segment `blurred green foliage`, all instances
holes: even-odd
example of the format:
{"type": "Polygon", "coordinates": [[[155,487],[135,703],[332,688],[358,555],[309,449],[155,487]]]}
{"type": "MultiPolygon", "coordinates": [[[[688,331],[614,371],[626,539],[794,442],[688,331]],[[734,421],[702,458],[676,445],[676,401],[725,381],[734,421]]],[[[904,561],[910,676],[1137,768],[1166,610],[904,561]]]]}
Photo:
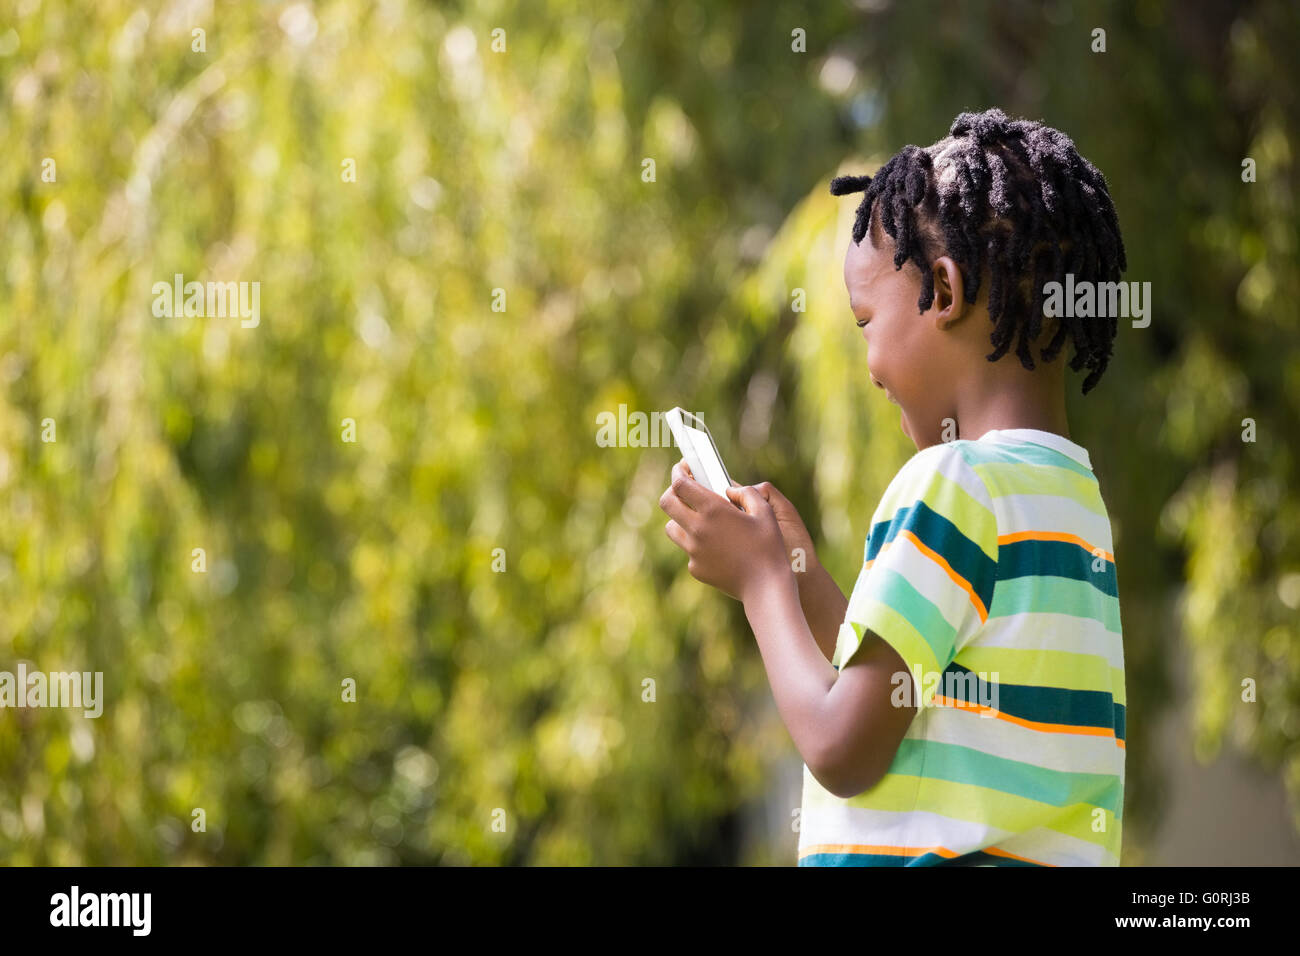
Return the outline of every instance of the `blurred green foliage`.
{"type": "Polygon", "coordinates": [[[793,754],[738,607],[688,578],[656,505],[675,455],[667,448],[600,448],[595,439],[599,412],[687,407],[705,413],[738,480],[771,479],[803,508],[826,564],[848,590],[875,501],[909,450],[892,408],[871,391],[840,276],[855,201],[828,196],[833,173],[869,171],[904,144],[939,139],[957,112],[993,105],[1061,127],[1109,177],[1128,245],[1131,279],[1153,283],[1151,328],[1121,328],[1115,361],[1095,393],[1073,404],[1076,438],[1091,450],[1114,519],[1127,649],[1130,727],[1126,862],[1137,862],[1160,805],[1160,758],[1145,730],[1167,700],[1170,666],[1191,659],[1202,753],[1229,738],[1283,773],[1300,807],[1300,468],[1292,443],[1300,417],[1296,172],[1298,16],[1293,4],[1051,3],[797,5],[602,3],[77,4],[3,0],[0,41],[0,502],[0,669],[103,670],[107,701],[97,721],[68,710],[0,711],[0,860],[13,863],[549,863],[793,862],[794,833],[743,850],[737,821],[793,754]],[[153,282],[260,281],[261,321],[153,316],[153,282]],[[1242,678],[1258,680],[1258,703],[1240,703],[1242,678]],[[1108,30],[1107,53],[1089,51],[1095,26],[1108,30]],[[1258,162],[1258,182],[1240,180],[1245,156],[1258,162]],[[794,29],[806,31],[808,53],[791,52],[794,29]]]}

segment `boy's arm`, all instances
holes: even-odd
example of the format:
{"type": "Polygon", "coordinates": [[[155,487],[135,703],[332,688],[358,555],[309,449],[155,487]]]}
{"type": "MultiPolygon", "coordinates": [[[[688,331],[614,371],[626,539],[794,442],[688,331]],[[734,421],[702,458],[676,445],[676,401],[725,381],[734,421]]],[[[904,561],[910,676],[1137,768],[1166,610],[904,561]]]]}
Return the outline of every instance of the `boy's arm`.
{"type": "Polygon", "coordinates": [[[834,580],[815,557],[805,571],[796,573],[800,604],[808,625],[818,645],[828,662],[833,659],[839,629],[845,617],[848,601],[834,580]]]}
{"type": "MultiPolygon", "coordinates": [[[[910,685],[912,680],[901,657],[887,643],[870,633],[839,675],[818,653],[802,608],[793,572],[747,592],[744,604],[782,718],[808,768],[823,787],[836,796],[846,799],[874,786],[886,773],[916,712],[915,706],[894,706],[892,694],[900,678],[910,685]]],[[[905,701],[915,700],[909,687],[905,701]]]]}
{"type": "Polygon", "coordinates": [[[809,770],[830,791],[840,797],[852,796],[875,783],[892,761],[914,711],[890,706],[895,675],[905,671],[897,655],[880,641],[879,647],[860,640],[850,652],[855,665],[838,675],[814,637],[801,607],[799,588],[775,513],[767,498],[753,487],[726,489],[730,504],[688,477],[678,475],[659,501],[670,518],[664,532],[689,555],[688,569],[693,576],[742,601],[757,642],[780,715],[809,770]]]}
{"type": "MultiPolygon", "coordinates": [[[[833,659],[839,630],[846,614],[848,602],[842,591],[817,558],[811,535],[794,505],[768,481],[753,486],[771,506],[780,527],[787,554],[793,556],[797,548],[802,552],[804,569],[795,572],[801,606],[809,628],[828,663],[833,659]]],[[[689,475],[689,468],[683,464],[684,473],[689,475]]]]}

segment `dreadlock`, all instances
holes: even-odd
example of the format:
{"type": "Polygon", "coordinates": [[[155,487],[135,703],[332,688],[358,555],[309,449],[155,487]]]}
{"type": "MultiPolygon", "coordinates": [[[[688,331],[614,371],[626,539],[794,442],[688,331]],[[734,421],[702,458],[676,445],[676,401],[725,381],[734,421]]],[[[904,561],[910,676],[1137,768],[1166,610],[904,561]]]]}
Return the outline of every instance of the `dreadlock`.
{"type": "MultiPolygon", "coordinates": [[[[1044,284],[1072,272],[1078,281],[1116,281],[1128,265],[1116,213],[1102,172],[1078,154],[1069,136],[1035,121],[1009,119],[1000,109],[960,113],[947,137],[928,148],[907,145],[873,176],[840,176],[829,187],[834,196],[865,191],[853,228],[853,242],[860,243],[876,218],[895,244],[894,269],[911,260],[921,269],[922,284],[918,307],[925,312],[934,300],[932,262],[941,254],[950,255],[962,271],[966,302],[975,303],[985,268],[990,275],[988,313],[994,324],[988,361],[997,361],[1013,347],[1024,368],[1035,368],[1029,346],[1038,340],[1043,324],[1044,284]]],[[[1107,367],[1117,329],[1117,316],[1094,318],[1063,316],[1053,338],[1041,352],[1043,362],[1054,361],[1069,334],[1074,347],[1071,370],[1089,369],[1081,390],[1088,393],[1107,367]]]]}

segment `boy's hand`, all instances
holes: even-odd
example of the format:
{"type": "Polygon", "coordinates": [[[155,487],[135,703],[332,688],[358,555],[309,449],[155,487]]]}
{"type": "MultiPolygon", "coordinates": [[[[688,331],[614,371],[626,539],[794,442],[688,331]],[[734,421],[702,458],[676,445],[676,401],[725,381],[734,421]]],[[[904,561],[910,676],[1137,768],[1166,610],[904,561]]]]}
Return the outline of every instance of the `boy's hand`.
{"type": "MultiPolygon", "coordinates": [[[[792,560],[792,552],[796,549],[803,549],[804,555],[809,558],[815,558],[815,548],[811,535],[796,508],[771,482],[763,482],[753,486],[771,506],[781,531],[785,546],[786,560],[792,560]]],[[[683,458],[672,469],[673,479],[694,477],[688,464],[683,458]]],[[[732,486],[738,488],[744,487],[733,481],[732,486]]]]}
{"type": "Polygon", "coordinates": [[[727,489],[728,502],[692,478],[688,467],[682,462],[673,469],[673,482],[660,499],[660,506],[671,519],[664,528],[668,537],[689,555],[688,570],[698,580],[716,587],[734,598],[745,601],[747,596],[783,574],[791,574],[780,524],[770,502],[756,488],[735,485],[727,489]]]}
{"type": "Polygon", "coordinates": [[[794,505],[777,489],[769,482],[762,482],[754,487],[771,506],[776,518],[784,540],[787,561],[793,561],[793,552],[797,549],[801,549],[805,558],[805,568],[815,561],[815,548],[810,534],[794,505]]]}

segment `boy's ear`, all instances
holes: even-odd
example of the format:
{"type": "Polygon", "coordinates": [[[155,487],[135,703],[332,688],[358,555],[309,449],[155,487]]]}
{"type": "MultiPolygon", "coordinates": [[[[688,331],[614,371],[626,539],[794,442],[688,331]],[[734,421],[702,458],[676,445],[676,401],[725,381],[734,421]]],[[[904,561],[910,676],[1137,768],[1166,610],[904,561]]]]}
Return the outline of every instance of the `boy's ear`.
{"type": "Polygon", "coordinates": [[[964,293],[964,280],[960,268],[950,256],[940,256],[932,265],[934,292],[934,301],[932,307],[936,328],[942,331],[947,329],[966,316],[967,311],[964,293]]]}

